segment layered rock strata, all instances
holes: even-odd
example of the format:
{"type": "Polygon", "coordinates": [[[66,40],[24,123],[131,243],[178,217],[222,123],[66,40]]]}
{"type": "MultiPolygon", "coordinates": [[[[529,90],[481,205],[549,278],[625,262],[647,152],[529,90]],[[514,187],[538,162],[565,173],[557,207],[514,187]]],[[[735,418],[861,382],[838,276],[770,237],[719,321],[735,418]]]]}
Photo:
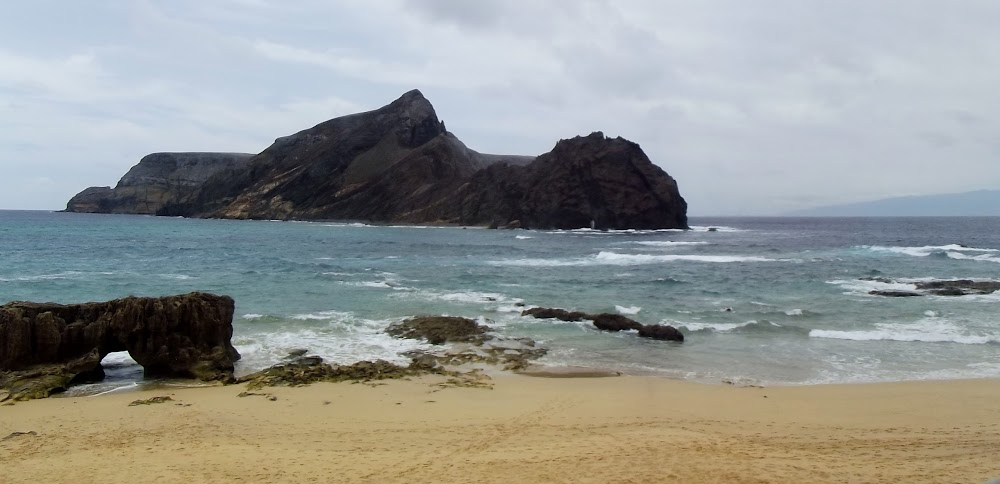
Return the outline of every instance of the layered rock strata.
{"type": "Polygon", "coordinates": [[[75,196],[68,202],[66,212],[104,213],[121,213],[155,215],[166,206],[177,202],[193,193],[212,176],[222,171],[236,171],[244,169],[254,155],[239,153],[154,153],[146,156],[123,176],[115,187],[90,187],[75,196]]]}

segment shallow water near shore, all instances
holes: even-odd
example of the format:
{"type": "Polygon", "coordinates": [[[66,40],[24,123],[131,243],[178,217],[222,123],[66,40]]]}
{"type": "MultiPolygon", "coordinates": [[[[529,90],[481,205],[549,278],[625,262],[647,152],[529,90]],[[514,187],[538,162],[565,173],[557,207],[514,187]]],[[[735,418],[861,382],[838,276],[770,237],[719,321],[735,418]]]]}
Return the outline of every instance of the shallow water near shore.
{"type": "MultiPolygon", "coordinates": [[[[915,282],[945,279],[1000,280],[1000,218],[760,218],[692,219],[692,231],[501,231],[469,228],[377,226],[345,223],[200,220],[139,216],[0,211],[0,303],[23,300],[69,303],[106,300],[130,295],[159,296],[198,290],[230,295],[236,300],[234,343],[243,356],[237,373],[246,373],[279,362],[291,348],[307,348],[337,364],[377,358],[404,363],[399,353],[427,345],[388,337],[381,332],[388,324],[414,314],[442,314],[480,318],[505,336],[531,337],[551,349],[541,363],[556,367],[584,367],[702,381],[765,384],[802,384],[991,377],[1000,375],[1000,320],[995,313],[1000,294],[953,297],[884,298],[867,294],[876,289],[913,289],[915,282]],[[601,333],[586,323],[569,323],[521,317],[522,305],[623,313],[641,322],[671,324],[686,333],[683,345],[639,339],[634,333],[601,333]]],[[[109,355],[109,380],[92,393],[129,385],[141,378],[141,371],[123,354],[109,355]]]]}

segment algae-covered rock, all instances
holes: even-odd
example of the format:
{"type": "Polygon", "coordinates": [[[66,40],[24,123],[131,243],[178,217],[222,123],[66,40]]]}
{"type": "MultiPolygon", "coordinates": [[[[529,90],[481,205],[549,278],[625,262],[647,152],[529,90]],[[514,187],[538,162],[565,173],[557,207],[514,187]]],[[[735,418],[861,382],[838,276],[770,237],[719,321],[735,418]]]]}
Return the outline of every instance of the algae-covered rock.
{"type": "Polygon", "coordinates": [[[237,379],[237,383],[247,383],[248,389],[256,389],[273,386],[301,386],[319,382],[366,381],[392,379],[397,379],[424,374],[437,373],[434,369],[414,366],[404,367],[382,360],[372,361],[362,361],[349,365],[339,365],[335,366],[311,360],[303,363],[292,363],[276,365],[252,374],[237,379]]]}
{"type": "Polygon", "coordinates": [[[408,319],[389,326],[385,331],[390,335],[397,337],[412,339],[424,339],[433,344],[438,345],[450,342],[482,343],[489,328],[478,324],[473,320],[467,318],[443,316],[422,316],[408,319]]]}

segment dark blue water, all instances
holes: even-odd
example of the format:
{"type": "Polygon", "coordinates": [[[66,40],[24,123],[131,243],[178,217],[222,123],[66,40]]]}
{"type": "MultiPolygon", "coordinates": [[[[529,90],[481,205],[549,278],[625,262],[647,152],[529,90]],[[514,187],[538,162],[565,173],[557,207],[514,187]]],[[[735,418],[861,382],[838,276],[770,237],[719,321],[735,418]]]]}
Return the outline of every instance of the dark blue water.
{"type": "Polygon", "coordinates": [[[919,280],[966,278],[992,280],[1000,279],[1000,218],[869,218],[835,219],[761,218],[693,219],[693,231],[501,231],[477,229],[370,226],[353,224],[200,220],[134,216],[0,211],[0,302],[27,300],[71,303],[135,295],[156,296],[200,290],[231,295],[236,299],[235,343],[245,357],[239,371],[249,371],[276,362],[289,348],[305,346],[339,363],[371,358],[403,360],[398,353],[421,345],[387,337],[380,332],[391,322],[416,314],[444,314],[482,318],[502,333],[538,339],[551,349],[546,364],[591,366],[706,381],[732,380],[767,383],[814,383],[995,376],[1000,374],[1000,322],[995,315],[1000,295],[893,299],[868,295],[870,289],[909,289],[919,280]],[[601,312],[621,312],[645,323],[673,324],[687,334],[683,345],[640,340],[633,334],[603,334],[582,323],[564,323],[520,317],[520,304],[601,312]],[[889,277],[895,284],[858,280],[864,277],[889,277]]]}

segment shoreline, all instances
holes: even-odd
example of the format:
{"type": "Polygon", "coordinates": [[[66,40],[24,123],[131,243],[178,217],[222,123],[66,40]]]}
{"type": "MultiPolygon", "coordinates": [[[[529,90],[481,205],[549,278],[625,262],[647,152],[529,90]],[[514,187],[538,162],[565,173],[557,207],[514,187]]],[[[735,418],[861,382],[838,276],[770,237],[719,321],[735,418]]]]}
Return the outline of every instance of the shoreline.
{"type": "Polygon", "coordinates": [[[237,479],[253,482],[543,482],[547,481],[638,482],[899,482],[982,482],[1000,475],[1000,410],[1000,379],[957,380],[760,387],[709,384],[645,376],[602,378],[542,378],[517,375],[494,375],[487,387],[463,388],[434,376],[360,384],[318,383],[310,386],[263,388],[241,398],[245,385],[147,389],[85,397],[49,398],[0,407],[0,455],[8,482],[151,482],[155,481],[228,482],[237,479]],[[160,404],[129,406],[130,402],[168,395],[172,400],[160,404]]]}

